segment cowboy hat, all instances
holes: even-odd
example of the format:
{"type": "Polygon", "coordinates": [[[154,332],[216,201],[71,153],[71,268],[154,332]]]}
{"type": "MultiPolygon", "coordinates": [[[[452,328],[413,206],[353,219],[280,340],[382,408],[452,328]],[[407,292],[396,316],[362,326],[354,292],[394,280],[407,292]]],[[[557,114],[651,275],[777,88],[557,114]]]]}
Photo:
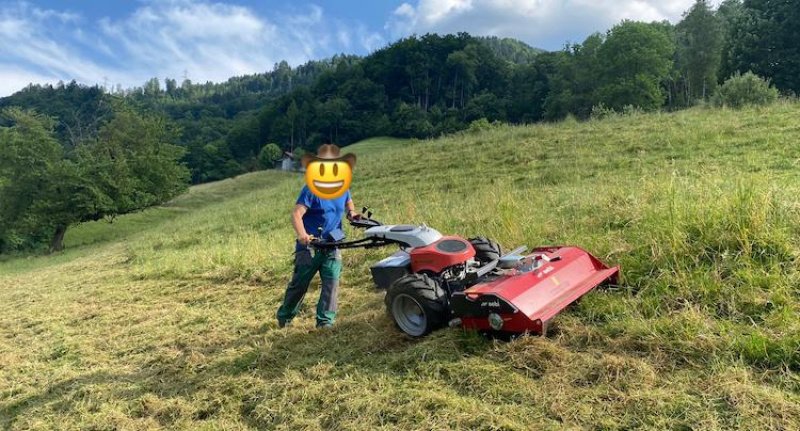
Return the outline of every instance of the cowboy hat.
{"type": "Polygon", "coordinates": [[[310,163],[314,161],[342,161],[348,164],[352,169],[356,162],[356,157],[354,154],[350,153],[340,156],[340,148],[334,144],[322,144],[319,148],[316,156],[312,154],[308,153],[302,156],[301,163],[304,168],[310,163]]]}

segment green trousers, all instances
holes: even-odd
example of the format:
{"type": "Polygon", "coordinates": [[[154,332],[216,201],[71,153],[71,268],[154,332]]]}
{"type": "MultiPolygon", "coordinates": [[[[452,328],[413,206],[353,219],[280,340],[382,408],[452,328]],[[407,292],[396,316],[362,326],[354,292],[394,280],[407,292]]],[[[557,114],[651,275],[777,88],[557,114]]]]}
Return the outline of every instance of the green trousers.
{"type": "Polygon", "coordinates": [[[283,302],[277,312],[277,318],[280,323],[290,322],[298,313],[311,281],[316,273],[319,272],[321,281],[320,297],[317,303],[316,314],[316,320],[317,326],[332,325],[334,322],[338,305],[337,300],[339,281],[342,266],[340,250],[316,250],[313,255],[310,249],[295,253],[294,271],[292,278],[287,287],[283,302]]]}

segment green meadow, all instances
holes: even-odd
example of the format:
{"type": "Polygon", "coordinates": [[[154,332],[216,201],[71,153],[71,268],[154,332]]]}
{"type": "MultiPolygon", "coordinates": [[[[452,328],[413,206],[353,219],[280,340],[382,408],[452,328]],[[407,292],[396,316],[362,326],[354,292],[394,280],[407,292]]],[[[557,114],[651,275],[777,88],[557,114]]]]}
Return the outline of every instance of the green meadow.
{"type": "Polygon", "coordinates": [[[506,247],[569,244],[582,246],[607,263],[622,265],[620,285],[593,291],[556,318],[550,335],[500,342],[458,329],[444,329],[418,341],[395,330],[369,277],[369,266],[392,249],[346,251],[338,320],[334,330],[315,330],[313,312],[318,290],[314,285],[296,325],[278,330],[274,315],[290,276],[294,238],[288,216],[304,180],[299,174],[265,171],[194,187],[168,204],[106,222],[87,223],[68,229],[64,253],[0,260],[0,429],[288,429],[353,430],[701,429],[800,430],[800,104],[785,102],[770,107],[735,110],[694,109],[673,113],[619,115],[600,120],[524,126],[495,126],[430,140],[371,139],[345,148],[359,156],[351,189],[357,206],[369,205],[377,219],[387,223],[424,223],[445,233],[490,236],[506,247]]]}

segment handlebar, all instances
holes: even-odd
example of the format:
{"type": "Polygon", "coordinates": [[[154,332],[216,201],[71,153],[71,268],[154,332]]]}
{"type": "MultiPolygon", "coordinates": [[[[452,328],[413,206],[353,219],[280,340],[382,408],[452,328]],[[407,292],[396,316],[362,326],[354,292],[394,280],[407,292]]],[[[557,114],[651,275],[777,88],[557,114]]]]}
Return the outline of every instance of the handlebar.
{"type": "Polygon", "coordinates": [[[349,224],[355,228],[366,229],[373,227],[382,225],[382,223],[376,220],[367,217],[363,217],[354,218],[349,220],[349,224]]]}
{"type": "MultiPolygon", "coordinates": [[[[332,241],[317,237],[313,237],[309,245],[311,248],[322,249],[347,248],[369,248],[385,246],[391,243],[390,241],[378,238],[363,238],[351,241],[332,241]]],[[[361,214],[352,218],[348,218],[349,223],[352,227],[360,229],[367,229],[382,225],[382,223],[376,220],[371,218],[372,213],[368,211],[368,207],[364,207],[361,214]]],[[[343,231],[341,237],[344,238],[343,231]]]]}
{"type": "Polygon", "coordinates": [[[386,246],[394,243],[395,242],[381,238],[375,238],[372,237],[368,238],[363,238],[351,241],[327,241],[314,238],[309,244],[310,247],[317,249],[336,249],[359,248],[372,248],[386,246]]]}
{"type": "Polygon", "coordinates": [[[360,228],[367,229],[373,227],[382,225],[382,223],[372,218],[372,213],[367,206],[364,206],[361,211],[361,214],[357,214],[356,217],[350,218],[348,215],[348,218],[350,225],[356,228],[360,228]]]}

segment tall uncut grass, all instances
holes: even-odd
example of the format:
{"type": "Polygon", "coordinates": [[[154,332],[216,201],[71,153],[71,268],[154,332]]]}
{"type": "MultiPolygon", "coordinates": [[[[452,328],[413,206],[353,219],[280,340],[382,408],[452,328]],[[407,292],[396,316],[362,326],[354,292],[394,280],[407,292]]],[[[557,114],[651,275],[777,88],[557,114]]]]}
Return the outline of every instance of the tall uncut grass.
{"type": "MultiPolygon", "coordinates": [[[[194,188],[166,206],[123,217],[111,224],[90,223],[69,230],[64,254],[0,261],[0,429],[629,429],[800,429],[800,180],[800,105],[788,103],[739,111],[698,109],[669,114],[633,114],[580,123],[490,128],[427,141],[372,139],[347,148],[359,155],[352,190],[357,206],[369,205],[377,218],[388,223],[425,223],[445,233],[491,236],[507,247],[575,243],[607,262],[623,266],[619,285],[594,291],[556,318],[554,332],[546,338],[526,337],[506,344],[457,329],[442,330],[423,340],[409,340],[394,329],[369,278],[369,265],[392,250],[347,251],[337,327],[329,332],[313,330],[313,307],[308,305],[295,326],[279,331],[273,316],[291,272],[293,234],[287,217],[303,181],[298,175],[267,171],[194,188]]],[[[318,291],[308,294],[313,306],[318,291]]]]}

